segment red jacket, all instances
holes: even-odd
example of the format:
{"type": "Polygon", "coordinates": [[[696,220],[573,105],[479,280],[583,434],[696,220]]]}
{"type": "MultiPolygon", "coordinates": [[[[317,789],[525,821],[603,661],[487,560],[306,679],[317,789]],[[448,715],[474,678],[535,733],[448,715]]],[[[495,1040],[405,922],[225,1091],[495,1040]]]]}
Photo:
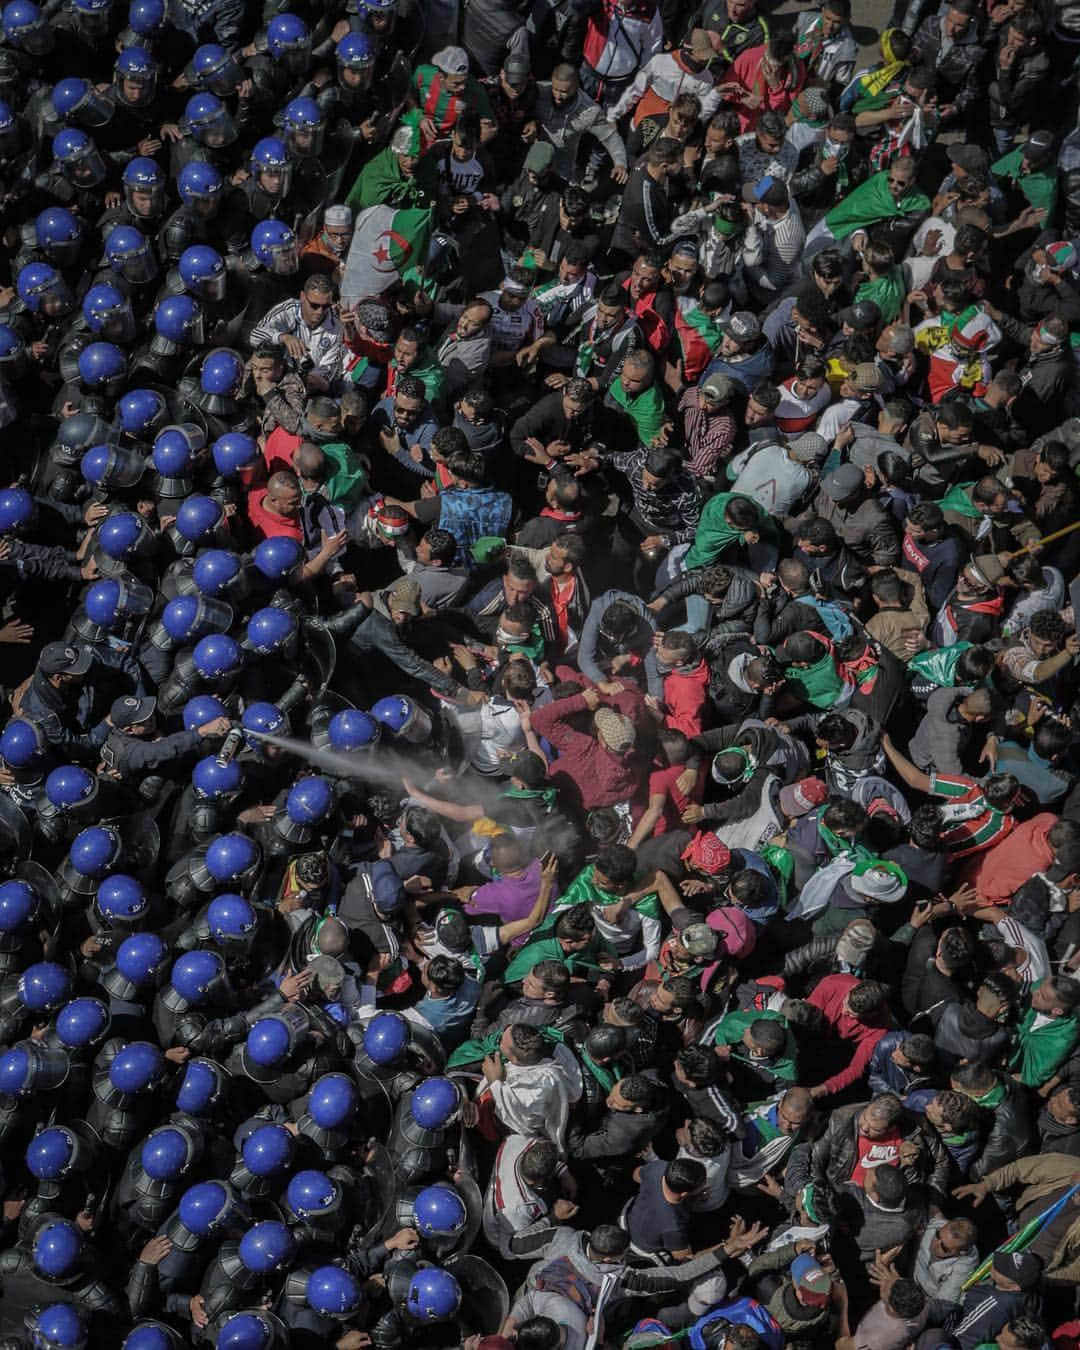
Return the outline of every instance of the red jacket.
{"type": "Polygon", "coordinates": [[[589,709],[582,694],[553,701],[532,714],[532,726],[537,735],[546,739],[560,753],[548,774],[558,786],[570,789],[572,795],[579,795],[584,810],[611,806],[639,797],[645,785],[646,775],[640,755],[635,750],[618,756],[602,745],[593,734],[577,730],[568,720],[589,709]]]}
{"type": "Polygon", "coordinates": [[[665,676],[663,684],[663,698],[665,710],[665,726],[681,732],[689,738],[697,737],[705,728],[705,709],[708,699],[709,669],[703,658],[691,671],[673,671],[665,676]]]}
{"type": "Polygon", "coordinates": [[[875,1046],[893,1024],[891,1016],[886,1010],[879,1025],[870,1025],[854,1018],[845,1010],[844,1005],[850,991],[862,981],[853,975],[837,974],[822,979],[807,1000],[821,1011],[824,1019],[841,1039],[853,1042],[856,1048],[847,1067],[831,1077],[822,1085],[831,1096],[859,1081],[867,1070],[875,1046]]]}
{"type": "Polygon", "coordinates": [[[980,856],[971,878],[979,899],[990,905],[1007,906],[1018,889],[1037,872],[1044,870],[1054,859],[1047,837],[1050,829],[1059,818],[1051,813],[1041,813],[1025,822],[1016,826],[1004,840],[980,856]]]}

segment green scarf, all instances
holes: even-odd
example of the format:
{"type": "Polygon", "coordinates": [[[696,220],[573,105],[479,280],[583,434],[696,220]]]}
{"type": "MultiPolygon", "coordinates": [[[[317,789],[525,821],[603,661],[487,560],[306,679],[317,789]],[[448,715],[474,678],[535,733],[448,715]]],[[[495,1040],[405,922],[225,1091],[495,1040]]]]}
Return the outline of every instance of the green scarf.
{"type": "MultiPolygon", "coordinates": [[[[556,912],[571,905],[584,903],[605,907],[619,903],[623,897],[603,890],[594,882],[595,864],[589,864],[572,880],[556,904],[556,912]]],[[[660,898],[654,893],[645,896],[634,904],[633,908],[645,917],[659,919],[661,914],[660,898]]]]}
{"type": "Polygon", "coordinates": [[[538,789],[519,788],[511,786],[500,792],[499,796],[506,799],[540,801],[543,805],[546,813],[550,813],[554,809],[557,799],[557,789],[553,787],[538,789]]]}
{"type": "MultiPolygon", "coordinates": [[[[495,1030],[482,1037],[466,1041],[450,1054],[447,1063],[447,1068],[455,1068],[474,1063],[498,1052],[503,1031],[495,1030]]],[[[545,1040],[552,1044],[564,1044],[565,1038],[562,1032],[553,1027],[539,1027],[537,1029],[545,1040]]]]}
{"type": "Polygon", "coordinates": [[[874,856],[867,847],[858,841],[845,841],[841,839],[819,818],[817,824],[818,833],[832,859],[842,856],[847,856],[859,861],[869,859],[874,856]]]}
{"type": "Polygon", "coordinates": [[[538,625],[534,624],[527,638],[508,643],[505,651],[517,655],[524,655],[534,662],[538,662],[543,659],[544,649],[544,640],[538,625]]]}
{"type": "Polygon", "coordinates": [[[897,202],[889,191],[887,171],[881,171],[871,177],[830,210],[824,219],[830,232],[837,240],[846,239],[858,229],[867,229],[880,222],[904,215],[929,212],[931,204],[925,194],[913,187],[897,202]]]}
{"type": "Polygon", "coordinates": [[[908,668],[939,687],[954,687],[956,682],[956,669],[960,656],[973,645],[968,642],[961,641],[948,648],[933,649],[918,653],[909,660],[908,668]]]}
{"type": "Polygon", "coordinates": [[[352,512],[363,498],[370,494],[370,483],[366,469],[359,461],[351,446],[344,442],[331,442],[321,446],[325,457],[329,461],[332,471],[323,486],[323,492],[330,504],[341,507],[348,512],[352,512]]]}
{"type": "Polygon", "coordinates": [[[622,1072],[617,1064],[610,1069],[595,1062],[583,1045],[578,1051],[580,1059],[599,1084],[605,1093],[610,1093],[614,1086],[622,1078],[622,1072]]]}
{"type": "Polygon", "coordinates": [[[759,850],[760,855],[767,863],[777,882],[780,893],[781,905],[785,909],[788,903],[790,888],[794,878],[795,865],[793,856],[787,848],[777,845],[768,844],[759,850]]]}
{"type": "Polygon", "coordinates": [[[977,1105],[985,1109],[994,1110],[1000,1105],[1006,1094],[1006,1088],[1003,1081],[998,1080],[994,1087],[981,1096],[973,1098],[977,1105]]]}
{"type": "Polygon", "coordinates": [[[815,707],[825,709],[833,707],[840,695],[845,683],[837,670],[831,653],[827,652],[818,662],[806,668],[787,667],[787,685],[815,707]]]}
{"type": "Polygon", "coordinates": [[[900,315],[907,291],[906,283],[899,267],[894,265],[885,276],[863,282],[857,289],[853,303],[869,300],[877,304],[881,312],[882,322],[888,324],[894,322],[900,315]]]}
{"type": "Polygon", "coordinates": [[[939,501],[939,506],[943,512],[952,511],[957,514],[972,519],[980,519],[983,513],[974,505],[969,494],[974,485],[972,482],[954,484],[939,501]]]}
{"type": "MultiPolygon", "coordinates": [[[[742,531],[730,525],[724,517],[729,502],[738,497],[745,501],[752,501],[742,494],[728,493],[717,493],[708,500],[704,506],[694,540],[684,559],[684,570],[688,571],[713,563],[729,546],[741,544],[744,536],[742,531]]],[[[762,533],[772,533],[771,523],[754,502],[759,517],[754,528],[762,533]]]]}

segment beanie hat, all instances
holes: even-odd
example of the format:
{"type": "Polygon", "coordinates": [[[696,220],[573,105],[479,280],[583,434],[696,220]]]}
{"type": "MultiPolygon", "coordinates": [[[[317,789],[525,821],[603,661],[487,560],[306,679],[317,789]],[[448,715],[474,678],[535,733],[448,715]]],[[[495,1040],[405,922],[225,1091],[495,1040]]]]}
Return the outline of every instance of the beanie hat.
{"type": "Polygon", "coordinates": [[[838,959],[851,966],[860,966],[873,946],[876,934],[874,926],[869,919],[861,918],[852,921],[842,932],[837,943],[836,952],[838,959]]]}
{"type": "Polygon", "coordinates": [[[608,748],[615,754],[622,754],[632,749],[636,741],[636,733],[633,722],[629,718],[613,709],[603,707],[596,710],[594,717],[594,724],[598,734],[608,748]]]}

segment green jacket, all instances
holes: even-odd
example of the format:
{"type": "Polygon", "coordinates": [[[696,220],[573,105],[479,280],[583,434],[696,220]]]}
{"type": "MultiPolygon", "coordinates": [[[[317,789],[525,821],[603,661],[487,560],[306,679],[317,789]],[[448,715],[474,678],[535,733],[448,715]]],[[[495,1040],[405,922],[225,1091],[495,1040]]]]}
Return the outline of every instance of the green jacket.
{"type": "MultiPolygon", "coordinates": [[[[786,1042],[783,1052],[769,1063],[768,1067],[776,1077],[792,1083],[797,1082],[796,1043],[784,1017],[780,1012],[765,1010],[732,1011],[722,1018],[716,1028],[715,1043],[719,1045],[741,1046],[744,1031],[754,1022],[760,1020],[778,1021],[783,1025],[786,1033],[786,1042]]],[[[734,1052],[732,1058],[739,1059],[753,1066],[753,1060],[743,1048],[734,1052]]]]}
{"type": "Polygon", "coordinates": [[[1009,1062],[1009,1068],[1020,1073],[1021,1082],[1028,1087],[1037,1088],[1051,1079],[1059,1067],[1065,1062],[1080,1039],[1080,1022],[1075,1015],[1052,1019],[1037,1029],[1033,1027],[1037,1014],[1030,1006],[1019,1025],[1009,1062]]]}
{"type": "Polygon", "coordinates": [[[571,953],[564,952],[550,924],[546,927],[547,935],[538,937],[519,950],[509,963],[503,975],[503,984],[511,984],[523,980],[538,963],[547,960],[557,960],[565,964],[572,974],[587,970],[599,969],[598,957],[603,954],[614,955],[613,949],[596,934],[583,950],[571,953]]]}
{"type": "Polygon", "coordinates": [[[753,500],[742,495],[728,492],[716,494],[705,503],[693,542],[684,559],[685,570],[707,566],[717,560],[722,552],[732,546],[743,543],[744,533],[728,524],[724,514],[729,503],[737,496],[752,503],[758,515],[758,522],[755,528],[765,533],[772,533],[772,524],[753,500]]]}
{"type": "Polygon", "coordinates": [[[997,177],[1007,179],[1009,183],[1017,188],[1031,206],[1037,209],[1045,208],[1048,213],[1047,225],[1055,210],[1058,188],[1056,165],[1051,165],[1052,172],[1037,170],[1022,173],[1023,145],[1010,152],[992,164],[990,172],[997,177]]]}

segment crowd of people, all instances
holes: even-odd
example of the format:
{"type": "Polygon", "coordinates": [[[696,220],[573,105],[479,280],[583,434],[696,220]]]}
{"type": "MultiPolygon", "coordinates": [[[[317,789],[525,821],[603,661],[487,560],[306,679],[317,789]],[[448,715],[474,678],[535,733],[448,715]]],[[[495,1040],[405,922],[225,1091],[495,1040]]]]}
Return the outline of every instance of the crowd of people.
{"type": "Polygon", "coordinates": [[[5,1350],[598,1350],[684,1344],[699,1350],[1064,1350],[1080,1345],[1080,691],[1077,674],[1080,273],[1080,6],[1071,0],[898,0],[880,34],[843,0],[780,15],[756,0],[266,0],[9,0],[0,11],[0,606],[0,1349],[5,1350]]]}

